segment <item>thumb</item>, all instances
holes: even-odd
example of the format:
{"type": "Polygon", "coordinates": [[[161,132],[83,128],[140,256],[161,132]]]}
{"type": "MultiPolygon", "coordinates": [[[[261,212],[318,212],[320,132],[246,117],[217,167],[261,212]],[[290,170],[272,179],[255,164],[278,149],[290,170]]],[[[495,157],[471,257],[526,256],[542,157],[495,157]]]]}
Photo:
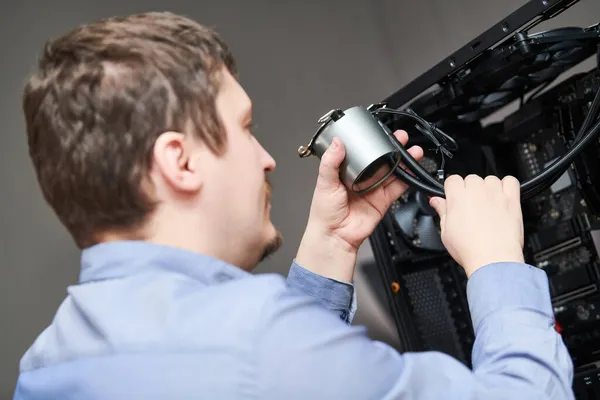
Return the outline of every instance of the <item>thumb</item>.
{"type": "Polygon", "coordinates": [[[446,200],[440,197],[432,197],[430,200],[430,204],[432,208],[434,208],[440,217],[441,221],[441,225],[443,228],[446,215],[446,200]]]}
{"type": "Polygon", "coordinates": [[[335,137],[327,150],[326,150],[321,158],[319,169],[319,180],[321,184],[331,185],[335,185],[339,183],[339,168],[345,157],[345,152],[344,145],[338,137],[335,137]]]}

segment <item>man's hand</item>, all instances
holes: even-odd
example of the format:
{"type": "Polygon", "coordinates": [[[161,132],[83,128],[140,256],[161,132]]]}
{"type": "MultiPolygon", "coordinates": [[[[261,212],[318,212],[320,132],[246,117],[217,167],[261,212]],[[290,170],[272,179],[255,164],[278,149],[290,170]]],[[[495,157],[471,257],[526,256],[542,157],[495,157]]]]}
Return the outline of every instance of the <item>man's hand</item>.
{"type": "MultiPolygon", "coordinates": [[[[339,168],[345,156],[345,150],[341,141],[336,137],[321,159],[316,187],[313,197],[308,223],[296,259],[299,265],[318,274],[338,280],[348,282],[352,282],[358,248],[372,233],[392,203],[403,194],[408,186],[393,176],[377,188],[363,195],[356,195],[346,188],[339,178],[339,168]]],[[[423,157],[423,151],[417,145],[407,151],[418,161],[423,157]]],[[[408,134],[402,130],[393,133],[404,146],[408,140],[408,134]]]]}
{"type": "Polygon", "coordinates": [[[434,196],[429,202],[440,216],[442,240],[453,259],[462,266],[468,276],[481,267],[496,262],[523,262],[523,222],[520,201],[520,184],[514,177],[505,177],[502,181],[495,177],[489,176],[484,179],[475,175],[469,175],[463,180],[460,176],[454,175],[447,178],[445,182],[445,200],[434,196]]]}

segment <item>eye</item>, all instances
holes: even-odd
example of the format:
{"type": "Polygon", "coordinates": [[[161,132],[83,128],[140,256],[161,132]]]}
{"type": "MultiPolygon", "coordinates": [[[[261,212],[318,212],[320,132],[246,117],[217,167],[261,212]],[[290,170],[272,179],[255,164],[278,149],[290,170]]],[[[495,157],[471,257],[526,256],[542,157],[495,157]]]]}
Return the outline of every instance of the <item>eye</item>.
{"type": "Polygon", "coordinates": [[[254,122],[250,122],[247,126],[246,128],[250,133],[250,134],[254,135],[255,132],[257,127],[255,123],[254,122]]]}

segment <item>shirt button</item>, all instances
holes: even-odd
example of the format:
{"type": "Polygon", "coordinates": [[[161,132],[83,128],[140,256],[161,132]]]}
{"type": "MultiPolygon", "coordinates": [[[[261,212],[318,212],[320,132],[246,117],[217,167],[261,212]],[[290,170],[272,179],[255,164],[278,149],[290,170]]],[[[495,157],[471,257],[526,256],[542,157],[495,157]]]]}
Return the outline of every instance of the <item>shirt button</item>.
{"type": "Polygon", "coordinates": [[[346,319],[347,315],[346,311],[342,311],[340,315],[342,319],[346,319]]]}

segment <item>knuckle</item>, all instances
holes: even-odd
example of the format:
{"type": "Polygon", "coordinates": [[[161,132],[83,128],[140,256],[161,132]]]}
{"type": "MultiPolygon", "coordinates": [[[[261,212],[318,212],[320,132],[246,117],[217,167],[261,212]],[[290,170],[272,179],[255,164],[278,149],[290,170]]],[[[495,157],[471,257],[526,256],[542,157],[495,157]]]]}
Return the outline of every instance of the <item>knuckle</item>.
{"type": "Polygon", "coordinates": [[[484,181],[487,183],[500,183],[500,179],[497,176],[493,175],[489,175],[485,177],[484,181]]]}
{"type": "Polygon", "coordinates": [[[445,185],[446,187],[458,185],[460,184],[461,185],[463,184],[463,180],[461,176],[459,175],[454,174],[449,176],[445,179],[445,185]]]}
{"type": "Polygon", "coordinates": [[[319,164],[319,171],[321,172],[329,168],[329,159],[325,154],[322,158],[320,163],[319,164]]]}
{"type": "Polygon", "coordinates": [[[518,180],[514,176],[508,175],[503,178],[502,182],[507,184],[514,185],[518,185],[520,184],[518,180]]]}
{"type": "Polygon", "coordinates": [[[334,168],[334,166],[330,159],[323,157],[319,166],[318,171],[319,175],[327,175],[331,172],[329,171],[334,168]]]}
{"type": "Polygon", "coordinates": [[[451,183],[455,182],[459,182],[462,181],[462,177],[460,175],[454,174],[447,177],[446,181],[451,183]]]}
{"type": "Polygon", "coordinates": [[[328,148],[323,154],[320,161],[320,166],[323,167],[328,167],[333,164],[334,155],[328,148]]]}
{"type": "Polygon", "coordinates": [[[465,182],[469,184],[470,183],[482,182],[483,180],[481,177],[475,174],[470,174],[465,178],[465,182]]]}

